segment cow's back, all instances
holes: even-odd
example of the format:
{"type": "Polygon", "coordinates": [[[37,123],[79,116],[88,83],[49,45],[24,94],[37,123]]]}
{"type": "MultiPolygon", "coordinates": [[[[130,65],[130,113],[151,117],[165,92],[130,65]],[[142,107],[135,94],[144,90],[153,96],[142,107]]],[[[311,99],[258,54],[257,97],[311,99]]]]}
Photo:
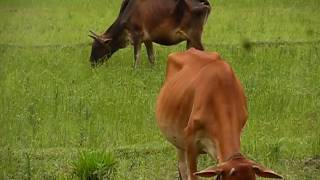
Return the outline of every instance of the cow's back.
{"type": "Polygon", "coordinates": [[[194,38],[188,36],[193,36],[198,33],[202,34],[202,27],[206,18],[196,15],[192,15],[187,9],[186,5],[184,1],[170,0],[131,0],[127,7],[123,12],[123,13],[120,17],[121,21],[125,22],[129,33],[136,32],[134,33],[142,35],[142,41],[151,41],[159,44],[166,45],[173,45],[178,43],[187,39],[194,38]],[[185,35],[191,32],[191,35],[185,35]],[[185,33],[181,33],[182,30],[185,33]]]}
{"type": "Polygon", "coordinates": [[[142,28],[146,30],[147,31],[150,29],[154,29],[161,25],[165,22],[169,25],[168,19],[172,19],[172,12],[173,14],[175,8],[176,2],[175,0],[129,0],[131,1],[124,12],[121,18],[122,18],[126,20],[126,22],[128,18],[128,26],[140,26],[138,27],[132,27],[135,28],[142,28]]]}
{"type": "Polygon", "coordinates": [[[167,74],[165,82],[159,94],[157,105],[157,116],[158,124],[163,134],[167,136],[168,140],[180,148],[184,146],[183,137],[186,130],[191,128],[194,132],[193,122],[189,122],[197,120],[199,125],[205,127],[217,123],[217,118],[229,113],[235,117],[226,121],[236,121],[240,128],[234,130],[240,132],[245,122],[246,116],[246,107],[244,94],[241,86],[238,80],[235,76],[231,68],[226,62],[222,61],[217,53],[208,53],[191,49],[185,52],[170,54],[167,65],[167,74]],[[240,119],[235,116],[243,116],[240,119]]]}
{"type": "Polygon", "coordinates": [[[180,136],[183,132],[188,123],[189,118],[193,108],[193,103],[196,91],[196,81],[198,78],[197,74],[201,71],[200,70],[208,64],[213,62],[218,61],[219,57],[217,53],[208,53],[202,52],[192,48],[186,52],[176,53],[171,54],[168,59],[167,66],[167,71],[166,78],[165,82],[162,87],[160,93],[158,97],[156,114],[159,126],[164,135],[170,135],[166,137],[174,144],[178,146],[183,146],[183,142],[174,142],[179,140],[178,136],[180,136]]]}
{"type": "Polygon", "coordinates": [[[198,77],[200,70],[208,64],[219,60],[219,56],[215,53],[206,53],[192,48],[188,50],[188,51],[170,54],[168,58],[167,64],[166,79],[160,92],[158,100],[158,110],[161,116],[179,116],[175,118],[180,118],[180,115],[183,116],[191,112],[190,106],[193,100],[193,96],[195,92],[195,88],[196,82],[199,78],[198,77]]]}
{"type": "Polygon", "coordinates": [[[205,127],[212,127],[211,131],[215,132],[213,136],[218,136],[229,133],[223,132],[226,128],[229,131],[233,131],[237,137],[239,136],[247,118],[247,111],[246,98],[242,87],[239,80],[238,80],[229,64],[222,60],[220,61],[214,61],[208,64],[200,70],[194,81],[193,86],[195,90],[192,112],[190,116],[190,120],[196,120],[198,124],[200,124],[205,127]]]}

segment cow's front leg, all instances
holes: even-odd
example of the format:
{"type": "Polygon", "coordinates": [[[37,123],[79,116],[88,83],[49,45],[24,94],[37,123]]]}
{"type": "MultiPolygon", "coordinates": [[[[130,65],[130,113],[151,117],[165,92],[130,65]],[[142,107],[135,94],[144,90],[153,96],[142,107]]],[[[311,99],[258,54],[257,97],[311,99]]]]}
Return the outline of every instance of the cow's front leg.
{"type": "Polygon", "coordinates": [[[136,42],[138,43],[134,43],[134,60],[135,60],[134,64],[134,68],[137,68],[140,63],[141,46],[141,43],[139,42],[140,43],[136,42]]]}
{"type": "Polygon", "coordinates": [[[198,153],[196,149],[192,146],[192,147],[189,146],[186,152],[187,161],[188,171],[188,180],[196,180],[198,179],[197,176],[194,175],[195,172],[197,172],[197,159],[198,153]]]}
{"type": "Polygon", "coordinates": [[[141,40],[140,36],[136,35],[134,35],[133,38],[134,54],[134,68],[137,68],[140,63],[141,45],[141,40]]]}
{"type": "Polygon", "coordinates": [[[197,176],[194,175],[195,172],[197,172],[197,158],[198,154],[199,154],[197,149],[195,145],[195,139],[192,129],[190,132],[190,128],[187,129],[186,138],[186,154],[185,154],[187,162],[188,172],[188,180],[196,180],[198,179],[197,176]]]}
{"type": "Polygon", "coordinates": [[[178,149],[177,151],[178,159],[178,166],[179,176],[180,180],[187,180],[188,178],[187,163],[186,156],[186,152],[183,150],[178,149]]]}
{"type": "Polygon", "coordinates": [[[151,64],[154,64],[155,60],[154,52],[153,47],[152,41],[147,41],[145,42],[144,43],[147,51],[148,57],[148,59],[151,64]]]}

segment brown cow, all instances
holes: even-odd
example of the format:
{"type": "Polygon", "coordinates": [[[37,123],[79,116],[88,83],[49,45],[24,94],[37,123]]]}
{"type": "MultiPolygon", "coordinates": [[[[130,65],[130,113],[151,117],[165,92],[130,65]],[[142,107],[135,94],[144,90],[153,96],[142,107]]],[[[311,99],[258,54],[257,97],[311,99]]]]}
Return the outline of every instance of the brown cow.
{"type": "Polygon", "coordinates": [[[217,176],[217,179],[228,180],[255,180],[257,176],[272,178],[283,178],[271,170],[263,167],[257,163],[244,157],[240,151],[240,136],[247,119],[247,111],[246,98],[242,86],[231,68],[225,61],[221,60],[218,54],[213,52],[204,52],[192,48],[185,52],[171,54],[168,59],[166,77],[164,84],[160,92],[157,102],[156,116],[159,128],[165,137],[176,147],[179,161],[179,167],[180,177],[184,180],[196,180],[197,176],[210,177],[217,176]],[[211,167],[203,171],[197,172],[197,156],[202,153],[207,153],[213,158],[217,158],[219,163],[218,167],[211,167]]]}
{"type": "Polygon", "coordinates": [[[186,40],[187,42],[187,48],[194,47],[203,51],[203,46],[201,42],[201,37],[204,24],[211,10],[211,6],[207,0],[124,0],[121,7],[119,15],[113,24],[101,35],[94,34],[91,30],[92,35],[88,35],[94,39],[90,59],[91,63],[93,67],[104,62],[107,59],[111,57],[113,53],[122,48],[125,48],[130,41],[134,47],[135,67],[140,63],[140,56],[141,44],[144,43],[146,47],[149,61],[150,63],[154,64],[154,55],[152,42],[153,42],[163,45],[173,45],[186,40]]]}

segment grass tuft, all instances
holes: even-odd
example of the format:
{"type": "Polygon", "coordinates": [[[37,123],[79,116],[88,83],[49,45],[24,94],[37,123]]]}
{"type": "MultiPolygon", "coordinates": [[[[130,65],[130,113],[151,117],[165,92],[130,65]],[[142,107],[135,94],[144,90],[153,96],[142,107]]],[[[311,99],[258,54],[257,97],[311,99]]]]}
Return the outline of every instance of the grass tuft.
{"type": "Polygon", "coordinates": [[[252,48],[252,44],[250,40],[248,39],[242,39],[241,44],[243,49],[247,50],[245,51],[250,51],[252,48]]]}
{"type": "Polygon", "coordinates": [[[116,169],[116,164],[117,164],[116,160],[114,156],[111,152],[97,151],[86,150],[84,151],[79,152],[78,158],[76,159],[72,162],[73,172],[79,179],[93,180],[106,179],[112,179],[115,173],[116,169]]]}
{"type": "Polygon", "coordinates": [[[278,162],[280,159],[281,155],[281,151],[283,144],[284,139],[282,137],[280,140],[273,142],[275,143],[271,143],[267,146],[269,147],[269,151],[268,156],[272,162],[278,162]]]}

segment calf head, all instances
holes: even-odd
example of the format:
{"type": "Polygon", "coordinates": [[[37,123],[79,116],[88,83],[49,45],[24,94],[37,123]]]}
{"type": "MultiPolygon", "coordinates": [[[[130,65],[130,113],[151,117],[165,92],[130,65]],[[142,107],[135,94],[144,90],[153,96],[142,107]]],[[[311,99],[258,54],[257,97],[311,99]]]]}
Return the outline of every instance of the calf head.
{"type": "Polygon", "coordinates": [[[127,46],[127,41],[123,35],[114,36],[114,38],[113,38],[107,33],[101,34],[103,35],[98,35],[94,32],[90,31],[91,34],[89,35],[93,40],[91,53],[90,60],[92,67],[95,67],[102,64],[112,56],[112,54],[121,48],[123,48],[127,46]]]}
{"type": "Polygon", "coordinates": [[[232,159],[215,167],[210,167],[206,169],[199,172],[196,172],[195,175],[202,177],[212,177],[217,176],[216,180],[256,180],[256,175],[260,177],[282,179],[282,177],[270,169],[264,167],[253,161],[246,159],[242,157],[243,158],[240,158],[232,159]]]}

